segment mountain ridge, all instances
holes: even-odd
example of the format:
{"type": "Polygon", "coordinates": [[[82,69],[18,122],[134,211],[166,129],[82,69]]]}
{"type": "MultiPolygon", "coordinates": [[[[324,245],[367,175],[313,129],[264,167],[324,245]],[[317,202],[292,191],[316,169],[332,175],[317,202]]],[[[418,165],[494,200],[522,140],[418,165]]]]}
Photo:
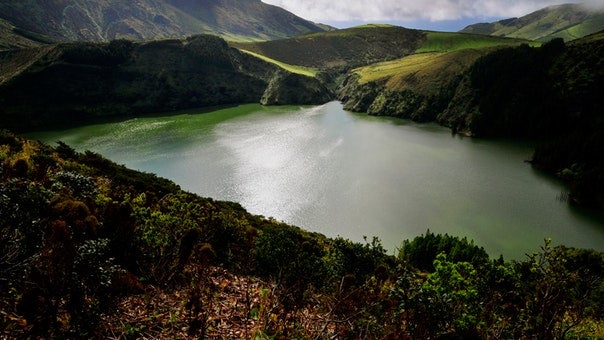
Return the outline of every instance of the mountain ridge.
{"type": "Polygon", "coordinates": [[[259,0],[211,0],[202,2],[189,0],[143,0],[135,2],[125,2],[117,0],[110,0],[99,2],[76,0],[54,1],[43,1],[25,0],[17,2],[0,2],[0,18],[21,29],[61,41],[106,41],[123,38],[135,40],[150,40],[170,38],[180,38],[197,34],[214,34],[230,40],[266,40],[284,38],[311,32],[320,32],[325,30],[325,26],[320,26],[297,16],[281,8],[263,3],[259,0]]]}
{"type": "Polygon", "coordinates": [[[563,4],[561,5],[549,6],[518,18],[511,18],[489,23],[478,23],[470,25],[459,31],[465,33],[471,33],[536,40],[544,42],[556,38],[562,38],[567,41],[579,38],[604,30],[604,8],[598,9],[594,9],[581,4],[563,4]]]}

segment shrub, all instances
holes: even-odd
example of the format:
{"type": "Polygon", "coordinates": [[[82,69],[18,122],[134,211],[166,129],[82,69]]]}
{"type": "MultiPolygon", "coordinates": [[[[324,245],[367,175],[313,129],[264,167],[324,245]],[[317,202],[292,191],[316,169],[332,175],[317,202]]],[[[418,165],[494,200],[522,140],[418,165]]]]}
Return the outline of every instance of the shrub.
{"type": "MultiPolygon", "coordinates": [[[[387,264],[390,260],[380,242],[378,238],[373,238],[372,242],[363,244],[338,237],[331,244],[330,252],[325,260],[329,269],[332,282],[338,284],[344,276],[351,276],[354,285],[358,285],[362,284],[381,267],[380,271],[388,270],[387,264]]],[[[382,276],[387,274],[383,272],[382,276]]]]}
{"type": "Polygon", "coordinates": [[[280,298],[285,310],[284,317],[304,301],[304,293],[311,287],[321,287],[325,279],[325,271],[323,261],[324,251],[315,238],[305,237],[302,231],[296,228],[284,225],[276,225],[265,229],[257,238],[254,251],[257,271],[262,275],[267,276],[276,281],[280,298]]]}
{"type": "Polygon", "coordinates": [[[93,178],[79,174],[79,173],[68,171],[62,171],[55,174],[55,179],[57,188],[57,191],[64,188],[68,190],[74,197],[80,199],[94,196],[96,192],[96,186],[93,178]]]}
{"type": "Polygon", "coordinates": [[[459,237],[450,236],[446,234],[435,234],[427,230],[426,234],[416,237],[411,241],[405,240],[398,255],[399,259],[408,263],[418,269],[424,271],[433,272],[435,268],[433,264],[438,254],[443,253],[447,255],[447,259],[452,262],[470,262],[476,269],[488,264],[489,257],[484,248],[474,245],[473,241],[468,241],[465,237],[460,239],[459,237]]]}

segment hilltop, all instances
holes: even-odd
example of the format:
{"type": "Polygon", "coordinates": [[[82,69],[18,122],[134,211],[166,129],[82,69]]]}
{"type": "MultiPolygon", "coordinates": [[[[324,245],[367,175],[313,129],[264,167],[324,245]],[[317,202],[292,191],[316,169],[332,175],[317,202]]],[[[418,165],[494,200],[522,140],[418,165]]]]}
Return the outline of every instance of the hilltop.
{"type": "Polygon", "coordinates": [[[512,18],[490,23],[481,23],[470,25],[459,32],[483,34],[496,36],[520,38],[533,40],[537,40],[545,42],[555,38],[562,38],[567,41],[579,38],[604,30],[604,7],[597,10],[581,4],[563,4],[565,5],[550,6],[518,18],[512,18]]]}
{"type": "MultiPolygon", "coordinates": [[[[189,0],[95,1],[70,0],[64,1],[46,1],[25,0],[21,1],[0,1],[0,18],[14,27],[18,34],[27,38],[32,34],[60,41],[108,41],[116,39],[151,40],[170,38],[180,38],[201,33],[218,35],[229,40],[262,40],[286,38],[305,33],[325,31],[326,26],[314,24],[278,7],[266,4],[258,0],[223,0],[193,1],[189,0]]],[[[10,40],[2,43],[11,47],[21,47],[20,43],[11,44],[10,40]]]]}

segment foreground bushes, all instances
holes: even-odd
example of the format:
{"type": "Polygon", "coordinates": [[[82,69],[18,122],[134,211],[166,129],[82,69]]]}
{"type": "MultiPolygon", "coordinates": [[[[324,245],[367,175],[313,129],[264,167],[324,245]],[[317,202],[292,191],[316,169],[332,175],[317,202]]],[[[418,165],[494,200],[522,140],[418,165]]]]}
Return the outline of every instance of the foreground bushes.
{"type": "MultiPolygon", "coordinates": [[[[151,305],[158,323],[153,327],[160,335],[163,326],[174,328],[180,317],[189,337],[206,336],[213,326],[213,315],[232,285],[243,298],[234,321],[255,326],[244,333],[262,338],[277,336],[304,338],[397,338],[404,336],[429,339],[442,336],[495,338],[601,336],[604,323],[604,260],[602,252],[551,246],[549,241],[523,261],[491,260],[482,248],[464,239],[429,232],[404,243],[397,257],[388,255],[377,238],[362,244],[339,238],[331,239],[249,213],[236,203],[218,202],[181,191],[172,183],[120,167],[93,153],[79,154],[62,143],[55,148],[17,138],[3,131],[0,148],[0,294],[2,337],[103,337],[108,326],[103,319],[122,299],[141,294],[142,300],[152,291],[171,292],[182,300],[168,307],[151,305]],[[263,284],[234,286],[228,279],[212,279],[213,267],[262,280],[263,284]],[[159,321],[166,310],[172,317],[166,322],[159,321]]],[[[145,325],[128,323],[123,335],[139,335],[145,325]]]]}

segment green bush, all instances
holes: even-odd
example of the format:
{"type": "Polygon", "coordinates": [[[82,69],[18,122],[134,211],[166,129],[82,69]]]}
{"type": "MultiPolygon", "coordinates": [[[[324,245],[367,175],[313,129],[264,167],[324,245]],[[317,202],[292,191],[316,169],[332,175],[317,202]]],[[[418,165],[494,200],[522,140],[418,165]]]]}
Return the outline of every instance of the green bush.
{"type": "Polygon", "coordinates": [[[286,314],[303,304],[305,292],[312,287],[321,287],[325,281],[325,270],[323,260],[324,250],[315,238],[307,237],[300,229],[285,225],[277,225],[266,228],[257,238],[254,251],[256,262],[256,267],[259,274],[272,278],[277,284],[281,301],[284,306],[286,314]]]}
{"type": "Polygon", "coordinates": [[[377,238],[373,238],[372,242],[363,244],[338,237],[331,242],[330,254],[326,256],[325,261],[331,277],[332,283],[339,284],[344,276],[350,275],[354,285],[361,285],[377,271],[380,266],[387,270],[388,266],[388,262],[392,262],[390,258],[386,255],[386,251],[377,238]]]}
{"type": "Polygon", "coordinates": [[[399,260],[403,261],[422,271],[433,272],[434,268],[433,263],[439,253],[443,253],[447,255],[447,259],[452,262],[470,262],[474,267],[479,268],[487,264],[490,259],[484,248],[474,245],[473,240],[469,241],[465,238],[456,237],[445,234],[435,234],[427,230],[426,234],[416,237],[412,241],[406,240],[404,241],[398,256],[399,260]]]}

